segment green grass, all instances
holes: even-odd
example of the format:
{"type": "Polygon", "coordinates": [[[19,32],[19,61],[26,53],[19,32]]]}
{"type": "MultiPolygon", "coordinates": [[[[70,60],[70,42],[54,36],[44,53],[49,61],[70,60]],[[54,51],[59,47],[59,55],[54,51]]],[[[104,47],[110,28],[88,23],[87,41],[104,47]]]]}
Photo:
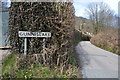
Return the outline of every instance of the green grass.
{"type": "MultiPolygon", "coordinates": [[[[67,77],[66,71],[64,74],[61,74],[59,70],[61,70],[57,67],[54,67],[52,70],[49,65],[42,65],[38,64],[30,66],[26,66],[28,67],[18,69],[17,60],[18,54],[12,54],[8,56],[3,62],[2,75],[6,78],[10,77],[13,78],[26,78],[24,79],[31,78],[65,78],[67,77]]],[[[79,75],[75,73],[69,77],[76,77],[76,75],[79,75]]],[[[73,60],[70,58],[69,61],[71,64],[73,60]]],[[[73,69],[74,70],[78,69],[74,66],[73,69]]],[[[71,73],[69,72],[67,72],[67,73],[71,73]]]]}
{"type": "Polygon", "coordinates": [[[2,68],[0,68],[0,76],[2,73],[2,68]]]}
{"type": "Polygon", "coordinates": [[[60,73],[59,75],[57,71],[53,70],[51,71],[49,67],[47,66],[36,65],[32,68],[26,69],[22,69],[17,72],[17,78],[50,78],[61,77],[61,76],[60,73]]]}
{"type": "Polygon", "coordinates": [[[91,42],[91,43],[100,48],[113,53],[118,54],[116,53],[117,49],[115,47],[111,47],[113,46],[109,44],[104,44],[104,42],[103,41],[99,41],[97,42],[91,42]]]}
{"type": "Polygon", "coordinates": [[[114,52],[112,48],[107,48],[106,50],[110,52],[114,52]]]}
{"type": "Polygon", "coordinates": [[[17,55],[15,54],[11,54],[7,57],[6,58],[3,62],[2,67],[2,72],[4,75],[4,72],[10,73],[11,72],[16,68],[17,64],[15,63],[17,63],[16,58],[17,55]]]}

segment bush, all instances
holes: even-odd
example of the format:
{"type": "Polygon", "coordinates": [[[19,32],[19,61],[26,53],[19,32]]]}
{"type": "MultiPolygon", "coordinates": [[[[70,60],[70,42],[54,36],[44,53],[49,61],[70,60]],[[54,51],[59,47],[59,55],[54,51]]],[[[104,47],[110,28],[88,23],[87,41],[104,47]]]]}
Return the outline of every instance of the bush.
{"type": "MultiPolygon", "coordinates": [[[[39,54],[42,56],[37,55],[39,63],[40,61],[42,65],[43,64],[48,64],[53,66],[55,65],[63,67],[64,66],[65,68],[68,64],[67,60],[73,52],[73,46],[72,42],[74,26],[75,19],[74,8],[72,3],[70,2],[30,2],[25,2],[15,3],[16,2],[12,3],[9,11],[10,15],[9,25],[10,29],[9,28],[9,33],[10,39],[9,37],[10,43],[10,44],[13,48],[12,47],[12,52],[23,53],[23,43],[24,39],[19,37],[18,36],[18,31],[32,31],[37,32],[35,31],[44,32],[50,32],[52,33],[52,37],[50,38],[45,38],[45,41],[41,38],[28,38],[28,42],[27,40],[28,46],[28,54],[39,54]],[[45,42],[45,47],[44,48],[44,44],[45,42]]],[[[22,64],[20,65],[27,65],[26,62],[22,64]]],[[[23,58],[23,60],[21,62],[25,60],[23,58]]],[[[29,63],[29,60],[28,61],[29,63]]]]}

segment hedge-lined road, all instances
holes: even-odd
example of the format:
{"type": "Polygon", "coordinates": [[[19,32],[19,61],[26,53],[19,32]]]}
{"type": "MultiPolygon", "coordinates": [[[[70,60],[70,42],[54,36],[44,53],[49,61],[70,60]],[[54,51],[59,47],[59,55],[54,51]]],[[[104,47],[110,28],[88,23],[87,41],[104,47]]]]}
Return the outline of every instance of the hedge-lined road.
{"type": "Polygon", "coordinates": [[[83,79],[84,78],[118,78],[118,57],[117,55],[112,53],[99,48],[93,45],[88,41],[82,41],[84,42],[80,42],[76,47],[76,50],[79,56],[80,61],[80,65],[82,68],[83,79]]]}
{"type": "MultiPolygon", "coordinates": [[[[117,55],[112,53],[99,48],[93,45],[88,41],[82,41],[84,42],[80,42],[76,47],[76,50],[79,56],[80,61],[80,65],[82,68],[82,73],[84,78],[118,78],[118,57],[117,55]]],[[[7,50],[0,50],[0,69],[2,65],[1,62],[2,64],[2,58],[3,58],[7,55],[11,53],[7,50]]]]}

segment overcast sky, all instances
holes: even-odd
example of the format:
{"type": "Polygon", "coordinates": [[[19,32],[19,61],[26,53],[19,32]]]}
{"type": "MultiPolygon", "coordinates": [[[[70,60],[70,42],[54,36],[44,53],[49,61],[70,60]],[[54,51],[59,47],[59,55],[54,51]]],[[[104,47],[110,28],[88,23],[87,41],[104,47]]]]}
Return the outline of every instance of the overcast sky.
{"type": "Polygon", "coordinates": [[[74,4],[73,4],[75,8],[75,15],[77,16],[81,16],[87,18],[88,18],[87,14],[85,13],[85,9],[90,2],[104,2],[108,4],[112,10],[114,10],[117,15],[118,13],[118,4],[119,0],[74,0],[74,4]]]}

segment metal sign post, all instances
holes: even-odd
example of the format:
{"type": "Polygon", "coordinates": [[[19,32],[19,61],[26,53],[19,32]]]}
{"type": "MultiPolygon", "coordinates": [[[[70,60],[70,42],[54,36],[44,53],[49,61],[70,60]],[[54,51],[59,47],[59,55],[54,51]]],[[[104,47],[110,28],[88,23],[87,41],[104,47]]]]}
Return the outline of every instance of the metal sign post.
{"type": "MultiPolygon", "coordinates": [[[[49,32],[37,32],[23,31],[19,31],[18,33],[19,37],[24,37],[24,54],[26,57],[27,53],[27,37],[41,37],[42,38],[51,37],[51,33],[49,32]]],[[[44,41],[46,40],[44,39],[43,39],[44,41]]],[[[44,46],[45,46],[45,45],[44,44],[44,46]]]]}
{"type": "Polygon", "coordinates": [[[24,38],[24,54],[26,57],[27,51],[27,38],[24,38]]]}

